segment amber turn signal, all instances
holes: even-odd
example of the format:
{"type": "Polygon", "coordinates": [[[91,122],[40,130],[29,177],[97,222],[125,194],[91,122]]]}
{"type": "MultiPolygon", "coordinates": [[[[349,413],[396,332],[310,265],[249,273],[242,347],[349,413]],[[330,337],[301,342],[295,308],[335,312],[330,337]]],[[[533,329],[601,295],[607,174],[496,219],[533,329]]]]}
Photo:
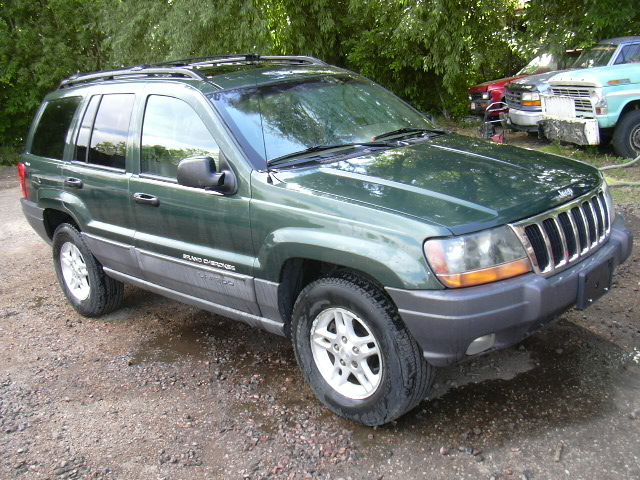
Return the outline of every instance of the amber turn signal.
{"type": "Polygon", "coordinates": [[[539,100],[534,100],[532,101],[522,101],[522,105],[528,107],[541,106],[541,101],[539,100]]]}
{"type": "Polygon", "coordinates": [[[484,284],[517,276],[531,271],[531,264],[528,258],[521,259],[488,268],[461,273],[453,274],[440,274],[436,277],[446,286],[452,288],[458,288],[467,287],[484,284]]]}

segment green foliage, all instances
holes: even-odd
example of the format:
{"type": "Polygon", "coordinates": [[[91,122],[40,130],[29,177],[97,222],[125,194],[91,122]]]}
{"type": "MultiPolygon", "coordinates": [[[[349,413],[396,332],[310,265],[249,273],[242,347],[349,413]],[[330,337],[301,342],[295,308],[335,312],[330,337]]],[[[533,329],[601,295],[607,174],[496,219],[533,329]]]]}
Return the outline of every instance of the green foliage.
{"type": "Polygon", "coordinates": [[[541,50],[556,50],[590,45],[601,39],[640,32],[640,11],[635,0],[567,0],[563,2],[544,0],[349,0],[0,0],[0,144],[21,145],[36,108],[46,92],[54,88],[60,80],[76,72],[225,53],[308,54],[360,72],[386,86],[421,109],[455,115],[466,114],[466,89],[474,83],[511,74],[541,50]]]}
{"type": "Polygon", "coordinates": [[[531,0],[525,10],[524,23],[525,29],[520,39],[520,51],[529,54],[535,53],[540,46],[559,52],[567,48],[575,48],[588,47],[604,39],[630,35],[638,35],[640,31],[640,6],[637,0],[565,0],[561,1],[539,0],[531,0]]]}
{"type": "Polygon", "coordinates": [[[19,160],[19,149],[15,147],[0,146],[0,166],[7,166],[16,165],[19,160]]]}
{"type": "Polygon", "coordinates": [[[106,59],[101,47],[103,39],[95,9],[101,5],[101,1],[65,0],[0,0],[0,144],[21,144],[30,124],[33,113],[46,93],[55,87],[61,79],[79,71],[100,69],[106,59]]]}

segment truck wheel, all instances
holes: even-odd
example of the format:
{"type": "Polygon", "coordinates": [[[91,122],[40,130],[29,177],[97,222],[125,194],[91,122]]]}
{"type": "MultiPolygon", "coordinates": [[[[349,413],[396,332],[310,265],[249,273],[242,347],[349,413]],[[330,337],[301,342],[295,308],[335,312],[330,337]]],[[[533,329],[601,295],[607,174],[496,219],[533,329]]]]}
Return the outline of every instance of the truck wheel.
{"type": "Polygon", "coordinates": [[[633,110],[626,113],[619,121],[615,129],[612,141],[613,148],[618,156],[630,158],[634,158],[640,155],[640,110],[633,110]]]}
{"type": "Polygon", "coordinates": [[[426,363],[418,346],[403,324],[393,304],[378,287],[355,275],[348,274],[340,277],[322,278],[308,285],[300,294],[294,306],[292,318],[292,336],[296,358],[305,378],[320,401],[336,414],[353,421],[371,426],[381,425],[397,418],[412,409],[427,396],[433,380],[434,368],[426,363]]]}
{"type": "Polygon", "coordinates": [[[109,277],[104,272],[102,266],[92,254],[79,232],[72,225],[64,223],[56,228],[53,237],[53,255],[56,274],[62,289],[69,302],[82,315],[88,317],[96,317],[110,312],[116,309],[121,305],[124,295],[124,285],[120,282],[109,277]]]}

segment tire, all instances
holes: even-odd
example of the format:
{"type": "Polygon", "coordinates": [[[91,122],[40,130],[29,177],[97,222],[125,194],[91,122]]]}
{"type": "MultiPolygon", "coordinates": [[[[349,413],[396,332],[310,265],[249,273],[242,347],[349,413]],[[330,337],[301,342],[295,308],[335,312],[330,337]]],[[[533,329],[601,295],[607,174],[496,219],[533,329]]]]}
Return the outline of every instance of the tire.
{"type": "Polygon", "coordinates": [[[612,144],[614,150],[617,155],[628,158],[636,158],[640,153],[640,110],[633,110],[626,113],[619,121],[616,127],[613,135],[612,144]]]}
{"type": "Polygon", "coordinates": [[[418,346],[402,322],[395,307],[382,290],[363,278],[351,273],[316,280],[303,289],[294,306],[292,318],[292,337],[296,358],[305,378],[320,401],[337,415],[368,426],[382,425],[399,417],[414,408],[427,396],[434,378],[434,368],[426,363],[418,346]],[[337,326],[340,318],[345,319],[350,315],[355,316],[350,320],[354,326],[347,342],[340,343],[344,338],[337,326]],[[345,372],[348,377],[340,386],[332,386],[326,376],[331,369],[342,379],[345,372]],[[362,352],[352,347],[370,333],[374,340],[362,347],[362,352]],[[368,379],[377,378],[371,381],[360,381],[367,366],[369,371],[368,379]],[[353,353],[361,354],[369,349],[370,356],[363,360],[353,353]],[[342,365],[354,365],[347,370],[337,365],[340,359],[346,361],[342,365]],[[311,340],[312,331],[320,338],[317,343],[311,340]],[[358,368],[353,364],[356,359],[360,362],[358,368]],[[379,354],[371,354],[377,346],[379,354]],[[334,336],[332,341],[323,335],[334,336]],[[337,346],[340,350],[330,350],[337,346]],[[317,345],[321,340],[322,346],[317,345]]]}
{"type": "Polygon", "coordinates": [[[53,237],[53,255],[54,265],[58,281],[68,301],[78,313],[86,317],[97,317],[113,311],[121,306],[124,296],[124,284],[109,277],[104,272],[102,266],[92,254],[86,243],[76,228],[70,224],[64,223],[56,228],[53,237]]]}

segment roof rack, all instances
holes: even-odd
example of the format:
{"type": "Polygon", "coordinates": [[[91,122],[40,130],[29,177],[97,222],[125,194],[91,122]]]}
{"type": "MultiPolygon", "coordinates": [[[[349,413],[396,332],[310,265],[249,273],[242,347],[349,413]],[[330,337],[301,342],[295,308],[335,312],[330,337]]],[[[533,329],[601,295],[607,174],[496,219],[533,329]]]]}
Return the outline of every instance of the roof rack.
{"type": "Polygon", "coordinates": [[[200,80],[207,80],[204,76],[195,70],[186,68],[170,67],[165,68],[145,65],[119,70],[96,72],[87,74],[76,74],[62,81],[58,88],[70,87],[79,84],[99,80],[111,80],[131,76],[162,76],[162,75],[181,78],[185,77],[200,80]]]}
{"type": "Polygon", "coordinates": [[[207,66],[214,66],[219,64],[245,62],[267,62],[282,63],[303,64],[326,65],[322,60],[309,56],[281,56],[271,55],[263,56],[255,54],[234,54],[232,55],[224,55],[201,57],[182,59],[159,63],[152,66],[170,66],[193,67],[197,68],[207,66]]]}
{"type": "Polygon", "coordinates": [[[148,65],[142,65],[118,70],[97,72],[85,74],[76,74],[62,81],[58,88],[61,89],[84,83],[100,80],[104,81],[133,76],[167,76],[181,78],[189,78],[204,81],[208,81],[207,77],[198,71],[202,67],[214,67],[221,64],[262,62],[285,63],[297,65],[327,65],[324,61],[308,56],[262,56],[254,54],[243,54],[241,55],[225,55],[183,59],[148,65]]]}

